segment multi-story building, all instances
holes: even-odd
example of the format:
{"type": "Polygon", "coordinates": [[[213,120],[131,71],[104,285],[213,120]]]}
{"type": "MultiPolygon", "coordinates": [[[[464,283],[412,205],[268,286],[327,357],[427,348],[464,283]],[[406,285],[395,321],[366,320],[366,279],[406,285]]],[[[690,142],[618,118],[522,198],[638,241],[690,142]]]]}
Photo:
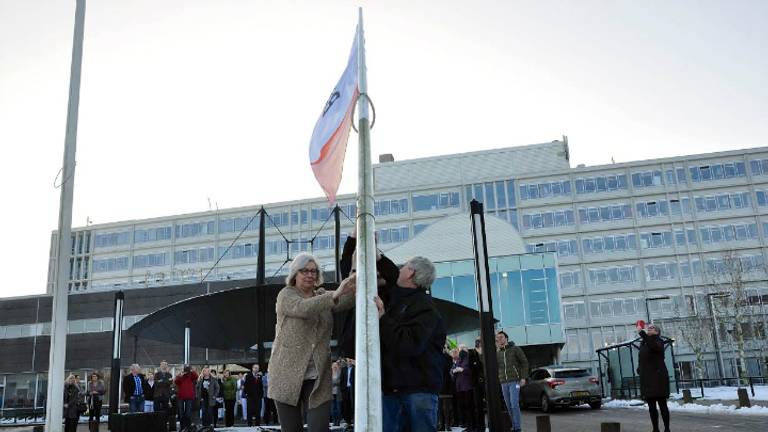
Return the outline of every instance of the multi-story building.
{"type": "MultiPolygon", "coordinates": [[[[482,200],[487,214],[499,218],[518,231],[527,252],[555,252],[566,340],[559,359],[567,364],[596,367],[595,349],[633,337],[636,321],[649,315],[654,319],[697,313],[707,308],[702,289],[707,283],[708,270],[717,269],[725,254],[735,254],[750,268],[761,268],[765,258],[768,235],[768,147],[591,166],[570,167],[567,139],[547,143],[401,161],[384,154],[374,167],[376,226],[380,248],[387,252],[417,237],[433,224],[453,215],[467,214],[470,199],[482,200]]],[[[255,278],[258,244],[258,205],[254,206],[97,225],[73,229],[70,288],[71,294],[150,288],[199,282],[255,278]]],[[[332,263],[334,243],[332,212],[324,198],[262,204],[267,212],[267,276],[282,274],[286,260],[298,251],[311,250],[325,262],[332,263]]],[[[440,285],[433,294],[471,304],[473,285],[453,282],[449,290],[440,285]]],[[[767,277],[762,273],[748,277],[750,300],[768,303],[767,277]]],[[[349,232],[356,209],[353,194],[337,197],[342,211],[342,231],[349,232]]],[[[679,342],[677,356],[684,376],[689,374],[692,354],[679,342]]],[[[52,235],[48,290],[55,280],[56,234],[52,235]]],[[[761,374],[757,358],[747,362],[751,374],[761,374]]],[[[716,374],[715,359],[709,352],[708,374],[716,374]]],[[[425,243],[422,255],[438,254],[425,243]]],[[[511,246],[507,254],[520,253],[511,246]]]]}

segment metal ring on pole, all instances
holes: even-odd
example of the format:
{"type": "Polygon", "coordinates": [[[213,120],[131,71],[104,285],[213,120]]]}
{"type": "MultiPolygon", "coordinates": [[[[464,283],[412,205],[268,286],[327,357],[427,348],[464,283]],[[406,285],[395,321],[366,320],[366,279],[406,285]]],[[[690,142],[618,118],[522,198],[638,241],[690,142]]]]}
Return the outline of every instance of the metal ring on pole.
{"type": "MultiPolygon", "coordinates": [[[[367,93],[359,93],[358,99],[361,97],[365,97],[368,101],[371,107],[372,113],[372,119],[370,127],[371,131],[375,124],[376,116],[375,107],[371,99],[367,93]]],[[[359,132],[355,125],[354,119],[354,115],[357,107],[357,103],[356,103],[352,113],[352,127],[356,133],[360,133],[359,132]]]]}
{"type": "Polygon", "coordinates": [[[61,183],[57,185],[56,182],[58,179],[63,170],[63,167],[58,171],[56,176],[54,180],[54,188],[57,189],[59,188],[65,183],[73,177],[74,173],[74,169],[76,166],[76,160],[73,165],[72,173],[65,179],[63,179],[61,183]]]}

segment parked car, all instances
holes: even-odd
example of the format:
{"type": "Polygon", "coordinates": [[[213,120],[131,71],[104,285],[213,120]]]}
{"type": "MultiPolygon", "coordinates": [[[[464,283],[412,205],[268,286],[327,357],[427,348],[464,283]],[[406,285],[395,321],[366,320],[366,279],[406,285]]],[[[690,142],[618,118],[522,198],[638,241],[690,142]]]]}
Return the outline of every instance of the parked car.
{"type": "Polygon", "coordinates": [[[550,412],[557,406],[574,406],[587,403],[593,409],[600,409],[602,402],[602,394],[598,379],[590,374],[587,369],[554,365],[533,369],[520,392],[520,404],[522,408],[539,407],[545,412],[550,412]]]}

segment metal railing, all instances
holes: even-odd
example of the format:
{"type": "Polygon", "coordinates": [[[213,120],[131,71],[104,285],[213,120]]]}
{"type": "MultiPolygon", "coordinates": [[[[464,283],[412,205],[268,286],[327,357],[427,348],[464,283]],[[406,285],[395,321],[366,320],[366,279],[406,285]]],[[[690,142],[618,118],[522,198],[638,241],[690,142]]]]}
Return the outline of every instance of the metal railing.
{"type": "Polygon", "coordinates": [[[762,376],[740,378],[736,377],[728,378],[700,379],[679,379],[678,381],[680,390],[698,388],[702,394],[698,397],[705,397],[705,388],[709,388],[729,385],[729,383],[734,383],[733,387],[742,387],[741,383],[746,380],[750,389],[752,397],[755,396],[754,384],[763,385],[768,384],[768,377],[762,376]]]}

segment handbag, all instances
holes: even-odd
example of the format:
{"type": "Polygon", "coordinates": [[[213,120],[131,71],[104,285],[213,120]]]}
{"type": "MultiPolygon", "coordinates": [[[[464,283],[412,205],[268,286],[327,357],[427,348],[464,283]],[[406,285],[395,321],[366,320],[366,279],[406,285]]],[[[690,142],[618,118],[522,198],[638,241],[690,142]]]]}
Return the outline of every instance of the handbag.
{"type": "Polygon", "coordinates": [[[78,415],[84,415],[88,409],[88,408],[87,404],[83,401],[78,401],[77,406],[77,411],[78,415]]]}

